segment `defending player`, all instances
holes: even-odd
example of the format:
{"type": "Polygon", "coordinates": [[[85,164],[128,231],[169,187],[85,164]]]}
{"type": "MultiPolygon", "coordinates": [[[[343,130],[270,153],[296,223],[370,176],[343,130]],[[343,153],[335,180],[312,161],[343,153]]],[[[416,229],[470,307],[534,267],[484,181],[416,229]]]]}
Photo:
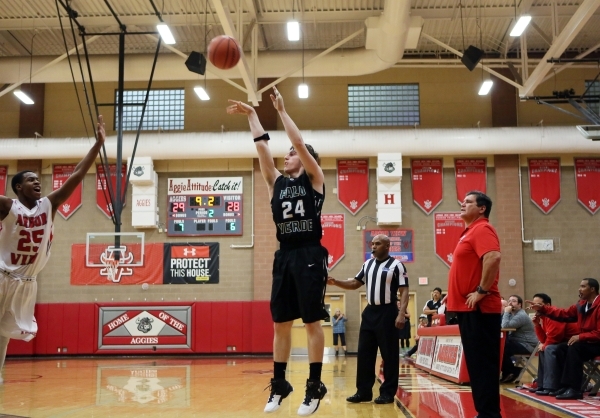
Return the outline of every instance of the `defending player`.
{"type": "Polygon", "coordinates": [[[0,196],[0,373],[3,367],[10,338],[29,341],[35,337],[37,329],[34,313],[37,291],[36,277],[48,261],[53,237],[53,221],[58,207],[68,199],[94,162],[105,140],[105,130],[102,116],[98,116],[97,140],[88,153],[76,167],[73,173],[62,186],[45,197],[41,197],[41,184],[37,175],[29,170],[19,172],[11,179],[11,186],[18,199],[0,196]]]}
{"type": "Polygon", "coordinates": [[[316,411],[327,390],[321,381],[321,375],[324,347],[324,337],[320,321],[328,316],[324,308],[324,297],[327,273],[327,251],[320,243],[322,233],[320,216],[325,194],[323,173],[318,163],[318,156],[310,145],[304,143],[300,131],[285,110],[283,98],[275,87],[271,99],[280,116],[292,146],[285,158],[284,167],[285,176],[276,169],[268,144],[269,136],[265,132],[254,109],[247,104],[232,100],[226,111],[230,114],[242,114],[247,115],[259,158],[261,171],[268,188],[273,216],[277,229],[276,235],[281,248],[275,253],[271,299],[271,311],[274,324],[274,376],[270,384],[270,396],[264,410],[269,413],[277,410],[282,402],[294,389],[284,377],[291,348],[291,332],[293,320],[302,318],[307,332],[309,365],[310,369],[305,398],[298,410],[299,415],[310,415],[316,411]]]}

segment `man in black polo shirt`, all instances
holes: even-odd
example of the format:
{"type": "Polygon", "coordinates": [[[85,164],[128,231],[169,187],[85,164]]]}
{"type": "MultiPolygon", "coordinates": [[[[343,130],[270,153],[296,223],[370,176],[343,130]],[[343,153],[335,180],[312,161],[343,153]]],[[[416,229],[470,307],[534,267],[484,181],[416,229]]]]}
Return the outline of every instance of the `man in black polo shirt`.
{"type": "Polygon", "coordinates": [[[378,347],[381,353],[384,364],[384,381],[380,388],[380,396],[373,401],[378,404],[393,403],[398,386],[399,370],[399,349],[396,328],[402,329],[405,324],[405,313],[409,298],[408,285],[408,278],[405,266],[395,258],[389,256],[390,239],[385,235],[377,235],[371,240],[373,258],[366,261],[354,279],[342,281],[329,277],[326,283],[350,290],[357,289],[364,285],[366,286],[368,304],[363,311],[359,334],[357,363],[356,394],[348,397],[347,401],[353,403],[368,402],[372,401],[372,388],[375,381],[374,373],[378,347]],[[400,310],[397,306],[397,293],[400,293],[400,310]]]}
{"type": "Polygon", "coordinates": [[[430,327],[432,323],[432,317],[434,314],[438,314],[438,310],[442,305],[441,301],[441,297],[442,291],[440,287],[435,287],[432,293],[432,299],[428,300],[425,305],[423,309],[423,313],[427,314],[428,325],[426,326],[430,327]]]}

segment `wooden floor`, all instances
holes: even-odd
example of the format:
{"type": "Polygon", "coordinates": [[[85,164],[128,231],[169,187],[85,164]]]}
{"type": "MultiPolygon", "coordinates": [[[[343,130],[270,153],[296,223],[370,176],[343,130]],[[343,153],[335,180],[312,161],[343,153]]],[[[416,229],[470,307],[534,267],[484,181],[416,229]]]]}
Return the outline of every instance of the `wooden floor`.
{"type": "MultiPolygon", "coordinates": [[[[4,371],[4,384],[0,386],[0,417],[54,417],[58,418],[119,417],[297,417],[296,411],[303,399],[308,369],[306,356],[293,356],[288,366],[288,379],[296,389],[282,404],[281,408],[273,414],[265,414],[263,410],[269,391],[263,391],[272,376],[272,362],[271,358],[241,357],[215,358],[177,357],[32,359],[8,359],[4,371]]],[[[403,390],[396,404],[380,405],[369,403],[355,405],[346,402],[345,398],[355,393],[356,356],[340,357],[327,356],[324,362],[322,379],[329,391],[314,416],[322,418],[337,417],[404,417],[433,418],[438,417],[471,418],[475,415],[468,387],[461,387],[424,374],[403,361],[401,365],[400,384],[403,390]],[[448,396],[436,397],[446,404],[436,407],[444,413],[435,413],[429,404],[428,393],[448,393],[448,396]]],[[[569,416],[527,404],[503,390],[503,407],[511,418],[525,417],[548,418],[569,416]]],[[[373,393],[378,396],[378,382],[373,393]]]]}

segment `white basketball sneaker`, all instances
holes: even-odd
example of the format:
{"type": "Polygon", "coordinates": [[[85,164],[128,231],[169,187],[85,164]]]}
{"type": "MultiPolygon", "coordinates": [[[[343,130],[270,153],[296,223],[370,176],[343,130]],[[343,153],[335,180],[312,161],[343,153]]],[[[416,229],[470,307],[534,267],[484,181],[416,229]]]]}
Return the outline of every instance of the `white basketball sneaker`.
{"type": "Polygon", "coordinates": [[[293,391],[293,387],[291,385],[287,380],[283,379],[271,379],[269,386],[265,389],[270,388],[270,395],[267,403],[264,409],[264,412],[272,412],[276,411],[279,407],[283,399],[284,399],[293,391]]]}
{"type": "Polygon", "coordinates": [[[301,416],[307,416],[312,414],[318,409],[320,402],[323,398],[327,392],[325,385],[320,381],[313,381],[307,380],[305,398],[303,402],[300,406],[297,413],[301,416]]]}

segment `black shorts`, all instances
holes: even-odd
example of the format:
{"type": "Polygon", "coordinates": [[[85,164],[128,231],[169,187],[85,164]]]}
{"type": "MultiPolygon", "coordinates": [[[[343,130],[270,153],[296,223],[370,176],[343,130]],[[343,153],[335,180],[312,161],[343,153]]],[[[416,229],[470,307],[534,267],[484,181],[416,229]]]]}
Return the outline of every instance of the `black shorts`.
{"type": "Polygon", "coordinates": [[[327,268],[327,261],[328,253],[326,249],[319,245],[276,251],[273,264],[273,279],[270,305],[273,322],[288,322],[301,317],[304,323],[311,323],[330,317],[324,306],[324,298],[328,273],[327,268]]]}

